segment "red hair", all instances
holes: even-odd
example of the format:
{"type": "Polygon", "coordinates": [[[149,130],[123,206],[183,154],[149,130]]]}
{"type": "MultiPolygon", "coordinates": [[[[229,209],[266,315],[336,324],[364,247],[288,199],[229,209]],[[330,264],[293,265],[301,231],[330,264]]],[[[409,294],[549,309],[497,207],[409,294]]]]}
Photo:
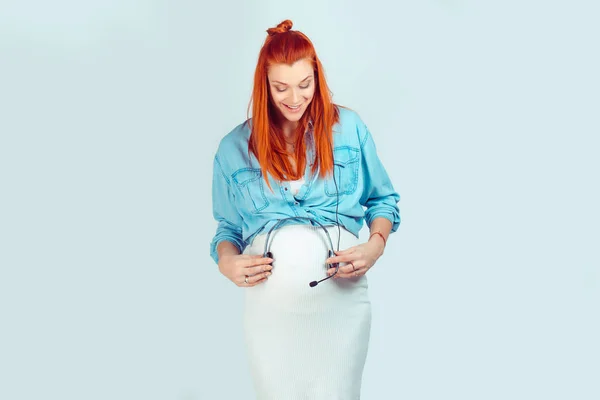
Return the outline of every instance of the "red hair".
{"type": "Polygon", "coordinates": [[[279,181],[300,179],[304,174],[306,163],[306,151],[304,135],[310,120],[314,126],[315,162],[312,167],[313,174],[318,168],[320,177],[324,177],[333,170],[333,125],[339,121],[339,110],[332,101],[332,96],[327,85],[323,67],[309,38],[301,32],[291,30],[292,21],[286,19],[276,27],[267,30],[268,35],[260,51],[254,77],[252,96],[248,109],[252,108],[252,119],[249,152],[253,153],[261,166],[263,177],[270,189],[267,172],[279,181]],[[305,58],[312,63],[315,76],[315,91],[312,101],[298,123],[296,148],[295,152],[296,170],[293,169],[288,157],[281,127],[274,123],[277,111],[272,103],[267,77],[268,68],[275,64],[285,64],[290,65],[305,58]]]}

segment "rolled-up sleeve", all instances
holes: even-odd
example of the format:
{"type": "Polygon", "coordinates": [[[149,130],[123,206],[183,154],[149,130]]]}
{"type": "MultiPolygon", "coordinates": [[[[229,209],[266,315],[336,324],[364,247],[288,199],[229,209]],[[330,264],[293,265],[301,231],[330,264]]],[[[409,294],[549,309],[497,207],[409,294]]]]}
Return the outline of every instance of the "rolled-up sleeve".
{"type": "Polygon", "coordinates": [[[218,264],[218,258],[217,247],[219,243],[225,240],[234,244],[242,254],[247,244],[243,241],[242,228],[243,221],[236,208],[230,185],[230,181],[223,172],[221,164],[217,155],[214,159],[213,168],[212,199],[213,215],[218,224],[215,235],[210,245],[210,254],[214,261],[218,264]]]}
{"type": "Polygon", "coordinates": [[[382,163],[377,154],[375,143],[368,128],[360,121],[358,127],[362,153],[362,166],[364,187],[362,195],[360,199],[360,204],[366,207],[365,214],[366,225],[370,227],[372,221],[378,217],[383,217],[388,219],[392,224],[392,228],[391,232],[395,232],[398,228],[400,224],[400,215],[398,205],[401,196],[396,192],[390,179],[382,163]]]}

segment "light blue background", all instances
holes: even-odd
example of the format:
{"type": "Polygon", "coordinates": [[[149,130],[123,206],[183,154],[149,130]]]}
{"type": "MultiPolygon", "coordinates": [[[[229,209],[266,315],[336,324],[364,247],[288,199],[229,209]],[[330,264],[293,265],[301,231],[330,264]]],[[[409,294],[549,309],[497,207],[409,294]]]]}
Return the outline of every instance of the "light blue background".
{"type": "Polygon", "coordinates": [[[209,243],[214,233],[210,194],[212,158],[221,137],[245,118],[255,62],[268,28],[287,18],[312,39],[323,62],[336,101],[358,111],[372,131],[382,159],[401,197],[402,226],[369,276],[374,315],[371,346],[364,375],[363,398],[420,400],[565,399],[590,400],[600,398],[599,118],[600,103],[598,7],[594,1],[474,1],[470,0],[290,2],[187,2],[3,0],[0,11],[0,399],[143,400],[253,399],[240,330],[242,291],[224,278],[209,257],[209,243]]]}

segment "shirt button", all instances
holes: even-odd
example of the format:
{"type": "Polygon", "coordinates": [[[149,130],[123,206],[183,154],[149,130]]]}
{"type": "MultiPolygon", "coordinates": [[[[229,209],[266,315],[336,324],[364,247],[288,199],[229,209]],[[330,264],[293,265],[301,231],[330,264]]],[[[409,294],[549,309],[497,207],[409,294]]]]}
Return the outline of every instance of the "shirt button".
{"type": "Polygon", "coordinates": [[[283,189],[286,191],[289,189],[286,187],[283,189]]]}
{"type": "Polygon", "coordinates": [[[294,202],[295,205],[299,205],[299,202],[295,201],[297,202],[294,202]]]}

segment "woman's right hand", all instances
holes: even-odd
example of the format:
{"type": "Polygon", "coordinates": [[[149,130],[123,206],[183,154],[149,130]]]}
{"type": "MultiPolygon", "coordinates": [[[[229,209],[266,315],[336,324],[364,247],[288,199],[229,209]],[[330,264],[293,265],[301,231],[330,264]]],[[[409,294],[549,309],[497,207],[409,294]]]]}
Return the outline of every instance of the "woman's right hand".
{"type": "Polygon", "coordinates": [[[224,255],[220,257],[218,265],[220,272],[239,287],[251,287],[266,281],[271,274],[273,259],[259,255],[237,254],[239,255],[224,255]],[[248,283],[245,283],[246,276],[248,283]]]}

